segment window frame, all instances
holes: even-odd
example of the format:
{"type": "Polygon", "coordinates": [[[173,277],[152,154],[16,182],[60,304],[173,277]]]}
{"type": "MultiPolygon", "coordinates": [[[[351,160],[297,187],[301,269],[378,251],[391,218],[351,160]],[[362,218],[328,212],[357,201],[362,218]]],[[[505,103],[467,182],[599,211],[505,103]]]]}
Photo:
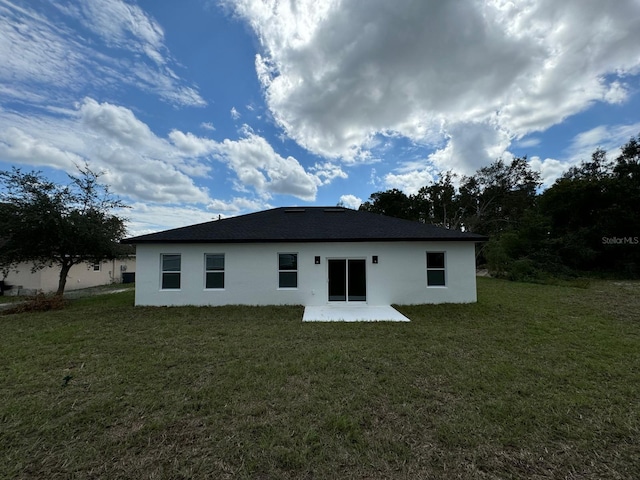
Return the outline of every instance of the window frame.
{"type": "Polygon", "coordinates": [[[182,271],[182,254],[178,253],[160,253],[160,290],[165,291],[176,291],[181,290],[182,284],[182,277],[181,273],[182,271]],[[179,270],[165,270],[165,265],[164,263],[165,257],[169,257],[171,256],[175,257],[177,256],[179,260],[179,270]],[[165,287],[165,275],[177,275],[178,281],[178,287],[165,287]]]}
{"type": "Polygon", "coordinates": [[[95,272],[100,272],[101,270],[102,263],[100,262],[93,262],[91,268],[92,271],[95,272]]]}
{"type": "Polygon", "coordinates": [[[226,259],[224,253],[204,253],[204,289],[208,291],[220,291],[225,289],[226,283],[226,259]],[[208,274],[211,273],[222,274],[222,287],[208,287],[207,284],[208,274]],[[207,261],[208,257],[217,257],[222,257],[222,268],[218,268],[208,269],[207,265],[207,261]]]}
{"type": "Polygon", "coordinates": [[[278,252],[277,256],[278,274],[278,290],[294,290],[298,289],[299,281],[299,273],[298,252],[278,252]],[[281,255],[290,255],[294,256],[295,260],[295,268],[281,268],[281,255]],[[295,272],[295,286],[282,286],[282,274],[290,274],[295,272]]]}
{"type": "Polygon", "coordinates": [[[426,251],[426,282],[427,288],[446,288],[448,284],[447,281],[447,258],[446,251],[426,251]],[[438,254],[442,255],[442,267],[438,266],[429,266],[429,254],[438,254]],[[442,272],[442,282],[444,283],[431,284],[429,278],[429,272],[442,272]]]}

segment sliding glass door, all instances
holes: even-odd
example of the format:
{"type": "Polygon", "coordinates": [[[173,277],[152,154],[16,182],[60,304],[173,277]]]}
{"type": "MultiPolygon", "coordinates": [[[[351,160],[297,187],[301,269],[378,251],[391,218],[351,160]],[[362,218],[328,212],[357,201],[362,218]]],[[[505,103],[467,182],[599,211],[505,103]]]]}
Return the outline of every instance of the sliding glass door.
{"type": "Polygon", "coordinates": [[[328,296],[329,301],[366,301],[366,261],[363,259],[328,259],[328,296]]]}

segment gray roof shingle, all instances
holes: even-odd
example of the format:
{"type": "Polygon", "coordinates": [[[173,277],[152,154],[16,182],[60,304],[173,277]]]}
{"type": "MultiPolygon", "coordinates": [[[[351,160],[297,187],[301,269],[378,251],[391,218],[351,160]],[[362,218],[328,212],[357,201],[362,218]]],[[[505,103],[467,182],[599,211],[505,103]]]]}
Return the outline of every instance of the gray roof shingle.
{"type": "Polygon", "coordinates": [[[376,241],[422,241],[426,240],[449,241],[471,241],[478,242],[488,240],[485,236],[377,214],[338,207],[282,207],[263,211],[125,239],[121,243],[132,244],[159,243],[253,243],[276,242],[353,242],[376,241]]]}

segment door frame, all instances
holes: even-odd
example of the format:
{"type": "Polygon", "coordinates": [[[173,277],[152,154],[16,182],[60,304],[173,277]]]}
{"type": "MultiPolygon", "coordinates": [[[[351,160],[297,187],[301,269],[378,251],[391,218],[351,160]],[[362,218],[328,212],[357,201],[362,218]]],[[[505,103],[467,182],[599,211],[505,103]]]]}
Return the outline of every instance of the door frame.
{"type": "Polygon", "coordinates": [[[367,266],[367,257],[357,256],[352,256],[344,257],[327,257],[326,262],[327,266],[326,271],[327,286],[326,293],[326,298],[328,303],[342,304],[353,303],[364,304],[368,302],[367,288],[368,284],[367,266]],[[364,280],[365,300],[349,300],[349,261],[353,260],[363,262],[364,270],[364,280]],[[330,267],[331,261],[344,261],[345,267],[345,276],[344,280],[345,284],[344,291],[345,289],[345,300],[330,300],[330,284],[331,280],[330,275],[330,267]]]}

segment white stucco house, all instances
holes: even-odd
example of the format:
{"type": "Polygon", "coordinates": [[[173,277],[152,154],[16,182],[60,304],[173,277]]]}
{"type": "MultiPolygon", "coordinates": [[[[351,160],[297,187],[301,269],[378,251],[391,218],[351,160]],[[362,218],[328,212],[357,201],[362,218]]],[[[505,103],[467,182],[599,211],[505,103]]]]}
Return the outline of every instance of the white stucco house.
{"type": "Polygon", "coordinates": [[[476,302],[475,243],[487,240],[483,236],[375,214],[338,207],[296,207],[275,209],[124,239],[123,243],[136,245],[136,305],[159,306],[192,305],[302,305],[307,306],[348,305],[388,306],[393,304],[462,303],[476,302]]]}

